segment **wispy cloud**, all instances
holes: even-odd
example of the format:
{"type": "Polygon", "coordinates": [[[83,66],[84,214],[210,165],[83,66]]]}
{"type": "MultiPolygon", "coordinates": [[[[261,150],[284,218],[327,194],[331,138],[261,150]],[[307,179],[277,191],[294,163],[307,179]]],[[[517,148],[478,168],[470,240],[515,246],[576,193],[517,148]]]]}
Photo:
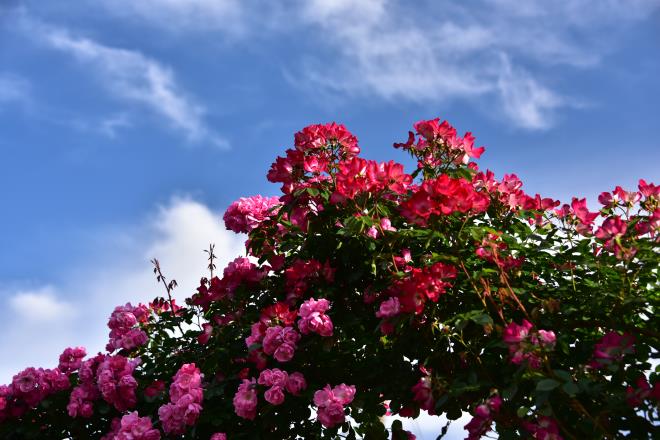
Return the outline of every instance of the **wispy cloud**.
{"type": "Polygon", "coordinates": [[[528,129],[544,129],[553,125],[555,109],[576,105],[573,101],[547,85],[541,73],[547,65],[559,64],[581,68],[597,65],[607,50],[599,41],[604,31],[615,26],[619,28],[652,12],[660,2],[639,0],[631,3],[613,0],[604,2],[583,0],[574,2],[516,2],[509,0],[482,2],[481,7],[469,7],[453,2],[436,2],[417,11],[407,3],[385,0],[372,0],[357,3],[346,1],[315,0],[307,3],[302,17],[322,31],[323,37],[340,55],[334,62],[327,56],[321,68],[307,63],[306,78],[311,84],[354,95],[373,94],[389,100],[408,100],[431,103],[445,102],[452,99],[468,99],[483,107],[483,100],[490,100],[489,108],[501,107],[505,116],[517,126],[528,129]]]}
{"type": "Polygon", "coordinates": [[[574,69],[594,68],[616,45],[616,35],[637,21],[646,19],[660,8],[660,0],[577,0],[568,2],[485,0],[465,4],[448,0],[412,3],[401,0],[291,0],[274,7],[262,0],[146,0],[141,2],[107,0],[103,4],[117,14],[132,15],[168,31],[214,30],[248,39],[274,33],[306,33],[315,50],[298,54],[301,68],[285,71],[285,76],[295,85],[328,96],[368,97],[436,104],[457,100],[468,101],[481,108],[502,108],[503,112],[488,112],[504,116],[516,126],[532,130],[549,128],[555,120],[556,109],[576,105],[543,75],[546,67],[559,65],[574,69]]]}
{"type": "Polygon", "coordinates": [[[553,110],[566,104],[566,99],[559,96],[541,84],[527,71],[514,68],[506,57],[502,55],[499,76],[497,80],[497,89],[502,101],[503,110],[510,119],[517,122],[520,126],[531,129],[542,129],[549,128],[553,123],[553,110]]]}
{"type": "Polygon", "coordinates": [[[166,26],[171,31],[197,31],[221,30],[230,33],[242,33],[245,29],[245,9],[242,5],[240,0],[143,0],[139,1],[125,0],[100,0],[105,7],[117,14],[133,20],[142,19],[156,26],[166,26]]]}
{"type": "Polygon", "coordinates": [[[155,60],[137,51],[107,46],[88,38],[73,36],[65,30],[44,27],[42,37],[49,46],[70,55],[89,67],[92,73],[98,76],[103,84],[113,96],[130,103],[142,105],[161,117],[173,128],[183,132],[190,142],[209,142],[218,147],[227,147],[227,142],[209,128],[204,120],[205,108],[188,95],[177,82],[171,69],[155,60]]]}
{"type": "Polygon", "coordinates": [[[220,214],[199,203],[189,199],[175,199],[152,214],[145,223],[113,231],[102,231],[97,238],[99,245],[106,249],[114,249],[110,257],[98,255],[93,256],[81,267],[71,268],[67,282],[41,288],[3,288],[0,297],[6,299],[8,307],[0,308],[0,320],[3,324],[3,331],[0,335],[0,352],[4,353],[0,368],[0,384],[10,380],[13,374],[28,366],[54,367],[57,363],[57,357],[66,346],[83,345],[92,353],[104,348],[109,329],[104,325],[114,306],[128,302],[147,302],[164,293],[153,276],[149,262],[154,257],[159,259],[167,276],[180,282],[175,294],[179,301],[195,292],[200,278],[206,274],[206,256],[203,252],[211,242],[216,244],[217,266],[221,268],[238,255],[244,254],[243,238],[224,229],[220,214]]]}

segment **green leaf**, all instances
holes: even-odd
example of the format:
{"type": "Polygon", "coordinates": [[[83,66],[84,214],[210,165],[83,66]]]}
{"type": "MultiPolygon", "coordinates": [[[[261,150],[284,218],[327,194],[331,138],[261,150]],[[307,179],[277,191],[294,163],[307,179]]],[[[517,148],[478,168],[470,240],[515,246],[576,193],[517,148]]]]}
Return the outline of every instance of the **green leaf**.
{"type": "Polygon", "coordinates": [[[531,410],[527,407],[523,406],[519,408],[516,413],[519,418],[522,418],[529,414],[531,410]]]}
{"type": "Polygon", "coordinates": [[[558,376],[561,379],[566,382],[568,382],[572,381],[572,378],[569,372],[568,372],[564,370],[556,369],[552,371],[556,374],[554,375],[558,376]]]}
{"type": "Polygon", "coordinates": [[[579,391],[579,388],[575,383],[571,382],[567,382],[562,385],[562,389],[568,394],[572,396],[576,395],[579,391]]]}
{"type": "Polygon", "coordinates": [[[561,383],[556,380],[552,379],[543,379],[537,383],[536,390],[539,391],[549,391],[554,389],[560,385],[560,384],[561,383]]]}

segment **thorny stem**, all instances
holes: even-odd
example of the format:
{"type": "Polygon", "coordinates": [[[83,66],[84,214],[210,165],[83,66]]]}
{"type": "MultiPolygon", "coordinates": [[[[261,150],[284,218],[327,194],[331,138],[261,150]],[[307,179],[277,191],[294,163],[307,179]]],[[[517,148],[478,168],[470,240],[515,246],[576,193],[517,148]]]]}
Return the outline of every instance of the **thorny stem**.
{"type": "MultiPolygon", "coordinates": [[[[481,294],[478,288],[472,279],[467,270],[463,262],[459,260],[460,265],[468,280],[472,286],[475,292],[481,301],[485,309],[488,310],[488,307],[484,298],[481,294]]],[[[506,324],[506,322],[500,310],[498,310],[498,315],[504,324],[506,324]]]]}
{"type": "Polygon", "coordinates": [[[502,271],[500,274],[500,278],[504,283],[508,290],[511,296],[514,300],[520,309],[525,315],[528,320],[532,321],[526,309],[517,296],[508,282],[508,279],[506,275],[502,271]]]}
{"type": "Polygon", "coordinates": [[[214,270],[216,267],[215,263],[214,263],[216,256],[214,253],[215,245],[210,243],[209,248],[209,249],[204,251],[208,254],[208,257],[209,265],[207,266],[210,271],[210,279],[213,279],[214,274],[214,270]]]}
{"type": "MultiPolygon", "coordinates": [[[[171,292],[177,284],[175,280],[171,280],[168,284],[162,273],[159,262],[155,257],[151,262],[154,266],[154,272],[157,277],[157,281],[161,281],[166,290],[168,297],[168,301],[170,305],[170,311],[173,317],[175,316],[175,312],[173,300],[171,294],[171,292]]],[[[177,326],[181,332],[183,336],[184,332],[179,322],[177,326]]]]}

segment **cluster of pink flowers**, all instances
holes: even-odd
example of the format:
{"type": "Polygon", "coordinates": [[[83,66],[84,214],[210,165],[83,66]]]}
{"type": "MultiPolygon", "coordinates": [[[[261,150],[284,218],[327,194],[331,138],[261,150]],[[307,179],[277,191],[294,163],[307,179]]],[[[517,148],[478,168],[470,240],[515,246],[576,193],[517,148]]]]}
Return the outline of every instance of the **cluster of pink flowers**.
{"type": "Polygon", "coordinates": [[[298,314],[297,310],[291,310],[287,304],[283,302],[278,302],[269,306],[268,306],[261,311],[261,315],[259,321],[251,325],[251,335],[247,337],[245,341],[248,348],[249,347],[254,344],[260,343],[265,335],[266,330],[271,326],[280,324],[286,327],[290,327],[295,321],[298,314]]]}
{"type": "Polygon", "coordinates": [[[70,374],[78,370],[82,364],[82,360],[86,355],[86,350],[82,347],[78,347],[72,348],[70,347],[65,349],[59,357],[59,361],[58,368],[62,373],[66,374],[70,374]]]}
{"type": "Polygon", "coordinates": [[[285,390],[291,394],[296,396],[308,386],[304,377],[301,373],[297,372],[289,374],[285,371],[278,369],[267,369],[260,372],[258,380],[258,384],[270,387],[264,394],[264,399],[268,402],[274,405],[278,405],[282,404],[285,398],[284,393],[285,390]]]}
{"type": "Polygon", "coordinates": [[[652,387],[645,376],[640,376],[635,383],[636,387],[629,385],[626,390],[626,402],[632,407],[638,407],[642,405],[646,399],[655,401],[656,406],[660,401],[660,381],[656,381],[652,387]]]}
{"type": "Polygon", "coordinates": [[[401,214],[410,221],[420,225],[426,225],[429,218],[433,215],[449,215],[455,212],[465,213],[469,212],[476,213],[484,212],[489,207],[490,199],[484,191],[477,191],[472,183],[462,178],[452,178],[444,174],[435,179],[426,181],[405,201],[400,206],[401,214]]]}
{"type": "Polygon", "coordinates": [[[219,301],[233,296],[237,288],[241,286],[251,286],[258,283],[268,274],[268,267],[259,268],[247,258],[239,257],[229,263],[224,269],[222,279],[214,276],[210,281],[205,278],[201,280],[200,285],[197,289],[197,293],[192,296],[191,303],[200,306],[206,311],[212,302],[219,301]]]}
{"type": "Polygon", "coordinates": [[[234,396],[233,401],[235,412],[238,416],[252,421],[256,416],[256,411],[258,400],[256,386],[256,379],[252,378],[251,380],[243,379],[243,380],[234,396]]]}
{"type": "Polygon", "coordinates": [[[90,418],[93,414],[93,402],[100,398],[101,394],[96,383],[96,378],[99,365],[103,362],[106,356],[101,354],[82,362],[79,371],[79,384],[73,390],[70,396],[69,402],[67,406],[67,411],[70,417],[77,417],[90,418]]]}
{"type": "Polygon", "coordinates": [[[634,344],[635,340],[634,336],[629,333],[625,333],[622,335],[617,332],[611,331],[603,336],[598,343],[595,344],[592,359],[589,365],[593,368],[601,368],[609,365],[622,359],[624,355],[634,353],[634,344]]]}
{"type": "Polygon", "coordinates": [[[549,417],[541,416],[534,423],[528,422],[523,422],[523,428],[532,434],[533,438],[536,440],[563,440],[563,438],[560,434],[559,427],[555,419],[549,417]]]}
{"type": "Polygon", "coordinates": [[[134,411],[123,416],[120,421],[118,418],[113,420],[110,432],[101,438],[101,440],[159,440],[161,436],[160,432],[153,427],[150,417],[139,417],[138,412],[134,411]]]}
{"type": "Polygon", "coordinates": [[[104,400],[112,405],[119,411],[125,411],[134,407],[137,404],[136,391],[138,384],[132,374],[136,366],[140,363],[140,359],[129,359],[120,355],[108,356],[98,365],[97,376],[97,384],[102,396],[104,400]]]}
{"type": "Polygon", "coordinates": [[[182,435],[185,431],[187,426],[193,426],[196,422],[202,409],[201,405],[203,400],[202,377],[200,370],[192,363],[183,365],[176,374],[169,390],[170,398],[170,403],[161,406],[158,410],[159,418],[162,423],[163,429],[167,434],[182,435]]]}
{"type": "Polygon", "coordinates": [[[510,356],[510,361],[515,364],[520,364],[525,360],[529,367],[535,369],[540,367],[541,363],[540,353],[545,350],[553,350],[556,340],[555,332],[544,330],[532,331],[533,324],[525,319],[521,325],[511,322],[505,328],[503,334],[503,341],[508,345],[510,356]]]}
{"type": "MultiPolygon", "coordinates": [[[[266,333],[269,328],[280,324],[285,328],[292,328],[298,314],[295,309],[291,310],[285,302],[278,302],[263,309],[259,321],[251,325],[251,334],[245,340],[246,346],[250,348],[248,360],[255,363],[256,367],[260,370],[266,367],[267,359],[263,348],[256,348],[251,346],[262,342],[266,333]]],[[[295,349],[295,344],[291,345],[291,340],[296,339],[287,329],[286,334],[289,341],[276,356],[283,358],[291,347],[295,349]]],[[[276,336],[272,332],[270,336],[276,336]]],[[[276,340],[271,342],[280,343],[276,340]]]]}
{"type": "Polygon", "coordinates": [[[232,203],[228,208],[223,217],[227,229],[239,233],[248,233],[257,227],[267,219],[276,213],[276,208],[280,203],[278,197],[265,197],[258,195],[253,197],[242,198],[232,203]]]}
{"type": "Polygon", "coordinates": [[[345,384],[341,384],[332,388],[328,385],[322,389],[315,392],[314,397],[314,404],[318,407],[317,414],[318,421],[325,427],[329,428],[345,422],[345,412],[344,407],[353,401],[356,391],[355,386],[349,386],[345,384]]]}
{"type": "Polygon", "coordinates": [[[356,156],[360,151],[357,139],[353,134],[349,132],[343,124],[333,123],[311,125],[306,127],[302,130],[294,135],[294,144],[297,150],[305,152],[324,148],[330,143],[338,144],[344,154],[348,156],[356,156]]]}
{"type": "Polygon", "coordinates": [[[475,440],[479,439],[490,430],[494,418],[499,412],[503,400],[497,395],[496,395],[489,398],[483,403],[479,405],[475,408],[473,417],[469,423],[463,428],[468,431],[468,436],[466,440],[475,440]]]}
{"type": "Polygon", "coordinates": [[[67,411],[70,417],[77,417],[90,418],[93,414],[93,402],[100,398],[101,396],[100,392],[95,384],[88,382],[83,382],[74,388],[70,396],[69,402],[67,406],[67,411]]]}
{"type": "Polygon", "coordinates": [[[247,258],[239,257],[229,263],[223,271],[223,277],[222,281],[224,286],[227,290],[227,295],[232,296],[237,288],[242,285],[254,285],[258,283],[267,275],[268,269],[267,267],[259,268],[247,258]]]}
{"type": "Polygon", "coordinates": [[[462,137],[458,136],[456,129],[446,121],[440,122],[439,118],[420,121],[414,124],[414,128],[419,136],[416,143],[414,134],[409,131],[409,138],[407,142],[402,144],[393,144],[397,148],[402,148],[409,151],[414,151],[424,153],[423,165],[437,166],[441,164],[443,158],[436,155],[442,151],[437,151],[438,147],[444,148],[449,157],[453,162],[467,164],[470,158],[479,158],[486,148],[482,147],[474,148],[474,142],[475,138],[469,131],[462,137]]]}
{"type": "MultiPolygon", "coordinates": [[[[513,211],[520,209],[534,211],[549,211],[558,206],[561,202],[548,198],[542,198],[538,193],[533,197],[526,194],[522,189],[523,182],[514,174],[506,174],[499,183],[496,179],[492,171],[488,170],[485,172],[479,172],[473,177],[472,182],[476,189],[485,189],[489,195],[494,196],[499,202],[513,211]]],[[[536,214],[533,222],[540,224],[544,223],[541,214],[536,214]]],[[[571,211],[567,205],[565,215],[571,211]]]]}
{"type": "Polygon", "coordinates": [[[35,407],[50,395],[70,388],[70,382],[68,376],[58,369],[46,369],[29,367],[15,375],[10,386],[0,386],[0,421],[13,417],[20,417],[28,410],[35,407]]]}
{"type": "Polygon", "coordinates": [[[331,159],[347,159],[360,153],[356,137],[349,132],[343,125],[334,123],[312,125],[306,127],[295,135],[295,149],[288,149],[285,157],[277,157],[266,176],[270,182],[283,182],[283,193],[291,193],[295,186],[294,182],[300,180],[306,173],[310,173],[316,179],[326,171],[331,159]]]}
{"type": "Polygon", "coordinates": [[[647,197],[655,195],[657,197],[659,194],[655,191],[658,191],[658,187],[652,184],[648,184],[643,180],[639,180],[639,186],[640,192],[633,191],[629,192],[618,186],[611,192],[602,192],[598,198],[599,202],[607,208],[613,208],[617,206],[631,207],[636,203],[641,200],[642,194],[646,195],[647,197]]]}
{"type": "Polygon", "coordinates": [[[105,349],[110,352],[120,349],[130,350],[143,345],[147,342],[148,338],[146,333],[138,327],[139,323],[146,323],[150,313],[148,308],[141,304],[134,307],[129,303],[125,305],[116,307],[110,317],[108,322],[108,326],[111,330],[109,335],[110,339],[105,349]]]}
{"type": "MultiPolygon", "coordinates": [[[[398,296],[400,305],[400,312],[421,314],[423,310],[426,300],[437,302],[440,296],[446,292],[447,287],[452,286],[448,280],[456,277],[457,272],[454,266],[440,262],[437,262],[432,265],[421,268],[413,268],[408,272],[408,276],[401,280],[396,281],[392,289],[392,296],[398,296]]],[[[390,306],[395,306],[395,303],[391,303],[390,306]]]]}
{"type": "Polygon", "coordinates": [[[301,333],[306,335],[313,332],[325,337],[333,336],[333,324],[329,316],[325,315],[330,306],[330,302],[326,299],[322,298],[318,300],[311,298],[301,305],[299,312],[300,319],[298,322],[298,327],[301,333]]]}
{"type": "Polygon", "coordinates": [[[366,192],[377,193],[387,189],[396,194],[403,194],[411,184],[412,178],[409,174],[405,173],[403,165],[392,161],[384,163],[354,157],[348,160],[340,162],[335,177],[335,191],[331,198],[331,202],[338,203],[355,198],[357,194],[366,192]]]}
{"type": "Polygon", "coordinates": [[[263,339],[263,350],[266,355],[271,355],[280,362],[287,362],[292,359],[296,349],[297,344],[301,337],[299,333],[291,326],[283,327],[276,325],[266,329],[263,339]]]}
{"type": "Polygon", "coordinates": [[[286,193],[291,192],[291,187],[292,183],[301,178],[307,168],[312,172],[319,173],[323,172],[327,166],[327,160],[322,161],[314,155],[316,160],[308,165],[305,160],[305,154],[300,151],[292,149],[287,149],[285,157],[278,156],[272,165],[267,175],[268,180],[275,183],[279,182],[283,183],[282,191],[286,193]]]}

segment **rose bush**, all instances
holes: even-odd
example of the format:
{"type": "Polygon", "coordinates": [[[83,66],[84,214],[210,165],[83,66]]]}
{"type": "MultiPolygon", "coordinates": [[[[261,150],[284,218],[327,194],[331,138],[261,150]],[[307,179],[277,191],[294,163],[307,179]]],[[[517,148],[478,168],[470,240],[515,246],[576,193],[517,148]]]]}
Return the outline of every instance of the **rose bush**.
{"type": "MultiPolygon", "coordinates": [[[[110,317],[107,352],[88,357],[83,347],[65,349],[56,369],[29,368],[17,374],[10,385],[0,387],[0,435],[3,439],[64,438],[145,439],[272,439],[321,438],[414,439],[395,421],[388,432],[382,421],[385,413],[414,418],[423,410],[455,420],[467,412],[473,417],[465,427],[467,439],[477,439],[494,429],[501,439],[652,438],[658,434],[660,387],[656,365],[660,347],[659,296],[660,187],[640,179],[638,190],[617,189],[600,195],[601,209],[591,212],[582,198],[566,203],[524,193],[521,181],[512,174],[499,179],[473,162],[483,153],[470,133],[460,136],[450,124],[437,119],[417,122],[405,143],[394,144],[417,160],[417,168],[408,174],[400,163],[361,159],[357,139],[340,124],[311,125],[295,135],[295,147],[274,161],[267,178],[282,185],[281,198],[245,197],[230,206],[224,218],[228,229],[247,234],[247,257],[239,257],[216,275],[212,246],[209,250],[209,274],[181,307],[170,296],[177,283],[165,279],[156,260],[154,270],[167,295],[148,304],[118,306],[110,317]]],[[[448,426],[437,426],[440,437],[448,426]]]]}

